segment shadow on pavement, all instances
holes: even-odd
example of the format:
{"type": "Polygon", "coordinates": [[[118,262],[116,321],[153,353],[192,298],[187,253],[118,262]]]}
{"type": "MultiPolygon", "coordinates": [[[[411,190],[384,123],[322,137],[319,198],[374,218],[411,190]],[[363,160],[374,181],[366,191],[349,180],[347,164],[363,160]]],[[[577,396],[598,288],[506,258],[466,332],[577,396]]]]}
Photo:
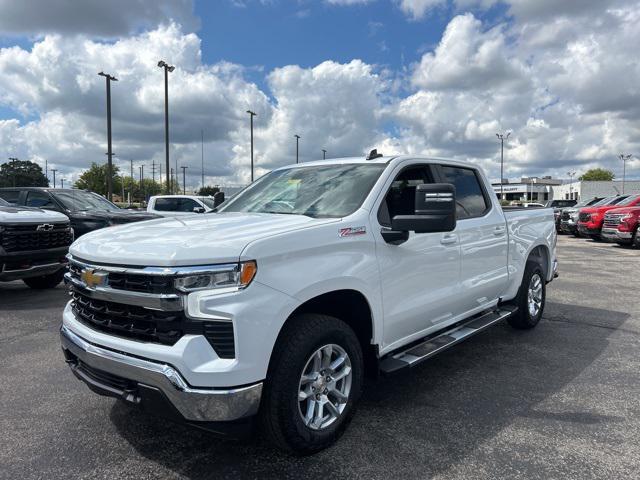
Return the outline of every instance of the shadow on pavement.
{"type": "Polygon", "coordinates": [[[562,389],[601,355],[609,343],[608,337],[629,317],[627,313],[548,302],[544,319],[536,329],[529,331],[515,331],[505,324],[497,326],[455,347],[414,369],[367,385],[357,414],[347,432],[337,445],[314,456],[303,458],[291,457],[274,450],[265,441],[255,440],[248,443],[224,442],[208,434],[148,416],[117,402],[111,409],[111,419],[121,436],[143,456],[189,478],[222,478],[231,477],[268,478],[309,478],[317,474],[329,478],[352,477],[429,477],[446,471],[474,450],[487,443],[503,429],[524,416],[539,421],[555,421],[588,424],[623,421],[622,419],[577,411],[561,413],[541,411],[538,404],[562,389]]]}

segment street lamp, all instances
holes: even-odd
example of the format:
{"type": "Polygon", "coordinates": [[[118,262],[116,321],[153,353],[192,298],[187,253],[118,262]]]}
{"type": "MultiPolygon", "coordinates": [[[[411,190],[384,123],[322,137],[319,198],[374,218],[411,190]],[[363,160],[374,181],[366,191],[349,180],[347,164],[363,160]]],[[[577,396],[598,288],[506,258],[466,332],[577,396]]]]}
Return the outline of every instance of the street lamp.
{"type": "Polygon", "coordinates": [[[251,162],[251,183],[253,183],[254,179],[254,147],[253,124],[253,119],[255,115],[256,117],[256,113],[250,110],[245,111],[250,115],[250,140],[251,162]]]}
{"type": "Polygon", "coordinates": [[[296,139],[296,164],[300,163],[299,162],[299,140],[301,137],[297,134],[293,135],[296,139]]]}
{"type": "Polygon", "coordinates": [[[182,169],[183,177],[183,195],[186,195],[186,169],[189,167],[187,166],[181,166],[180,168],[182,169]]]}
{"type": "Polygon", "coordinates": [[[572,193],[572,189],[573,177],[574,177],[576,173],[574,170],[567,172],[568,177],[569,175],[570,180],[569,199],[572,200],[573,200],[572,193]]]}
{"type": "Polygon", "coordinates": [[[504,140],[509,138],[511,132],[507,132],[506,135],[503,133],[496,133],[496,136],[500,139],[501,143],[501,158],[500,181],[500,195],[502,201],[504,199],[503,190],[503,176],[504,154],[504,140]]]}
{"type": "Polygon", "coordinates": [[[326,154],[327,150],[323,149],[322,148],[323,156],[323,160],[326,159],[326,154]]]}
{"type": "Polygon", "coordinates": [[[628,161],[632,156],[632,154],[622,154],[622,153],[618,156],[623,162],[623,177],[622,192],[624,195],[625,191],[625,187],[626,167],[626,161],[628,161]]]}
{"type": "Polygon", "coordinates": [[[107,197],[109,201],[112,201],[112,156],[113,158],[112,146],[111,111],[111,81],[117,81],[117,78],[109,74],[107,74],[101,71],[97,74],[106,78],[106,90],[107,112],[107,143],[108,150],[106,154],[108,157],[107,184],[107,197]]]}
{"type": "MultiPolygon", "coordinates": [[[[165,98],[165,146],[166,166],[166,170],[167,174],[170,170],[169,159],[169,128],[168,105],[168,73],[175,71],[175,66],[168,65],[164,60],[160,60],[157,65],[159,67],[164,69],[165,98]]],[[[167,193],[171,195],[171,183],[169,175],[167,175],[167,193]]]]}
{"type": "Polygon", "coordinates": [[[8,159],[12,162],[13,178],[13,187],[16,187],[16,177],[17,173],[16,171],[16,167],[15,163],[19,160],[17,157],[9,157],[8,159]]]}
{"type": "Polygon", "coordinates": [[[55,190],[56,186],[56,172],[59,170],[57,169],[51,169],[51,171],[53,175],[53,187],[55,190]]]}

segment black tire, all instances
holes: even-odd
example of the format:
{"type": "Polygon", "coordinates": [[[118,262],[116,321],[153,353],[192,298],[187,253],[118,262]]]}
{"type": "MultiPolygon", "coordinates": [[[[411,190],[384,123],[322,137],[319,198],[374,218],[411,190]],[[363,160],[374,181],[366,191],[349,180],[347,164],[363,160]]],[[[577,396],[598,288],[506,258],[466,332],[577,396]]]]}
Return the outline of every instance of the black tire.
{"type": "Polygon", "coordinates": [[[640,248],[640,228],[636,228],[636,229],[633,235],[631,244],[633,247],[640,248]]]}
{"type": "Polygon", "coordinates": [[[60,269],[59,271],[52,274],[36,277],[26,278],[22,281],[28,286],[33,289],[51,289],[55,287],[62,282],[64,274],[64,269],[60,269]]]}
{"type": "Polygon", "coordinates": [[[330,316],[315,314],[302,314],[290,319],[278,339],[270,365],[265,386],[260,414],[263,428],[268,439],[278,448],[297,455],[308,455],[326,448],[332,444],[342,435],[354,414],[356,405],[361,393],[363,380],[363,354],[358,340],[352,329],[342,321],[330,316]],[[319,430],[313,429],[306,425],[299,410],[298,390],[302,374],[312,354],[322,347],[330,344],[337,345],[345,350],[351,362],[351,388],[344,409],[339,417],[331,424],[319,430]]]}
{"type": "Polygon", "coordinates": [[[539,263],[529,260],[526,264],[522,282],[517,295],[513,302],[518,308],[517,312],[508,318],[508,322],[513,328],[520,329],[529,329],[533,328],[538,324],[543,313],[546,301],[546,282],[542,268],[539,263]],[[529,309],[529,288],[533,278],[537,275],[541,285],[541,305],[537,313],[533,316],[529,309]]]}

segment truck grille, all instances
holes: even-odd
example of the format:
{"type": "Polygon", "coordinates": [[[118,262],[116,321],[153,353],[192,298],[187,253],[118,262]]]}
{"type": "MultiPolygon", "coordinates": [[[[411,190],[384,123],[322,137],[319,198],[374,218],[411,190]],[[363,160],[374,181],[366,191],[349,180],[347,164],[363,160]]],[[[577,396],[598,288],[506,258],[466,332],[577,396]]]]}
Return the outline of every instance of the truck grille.
{"type": "Polygon", "coordinates": [[[571,217],[569,212],[565,211],[562,211],[561,214],[561,220],[566,220],[566,221],[570,220],[571,217]]]}
{"type": "Polygon", "coordinates": [[[50,230],[42,230],[43,224],[27,224],[25,225],[11,225],[5,226],[0,234],[0,244],[6,252],[18,252],[44,250],[69,246],[73,239],[71,230],[68,224],[48,224],[46,228],[50,230]],[[41,230],[37,229],[41,226],[41,230]]]}
{"type": "MultiPolygon", "coordinates": [[[[220,358],[236,358],[233,321],[203,321],[187,318],[184,310],[176,311],[166,311],[93,298],[90,291],[72,285],[70,288],[72,296],[72,307],[74,314],[79,321],[92,328],[102,332],[129,339],[172,346],[185,334],[203,335],[220,358]]],[[[116,298],[118,291],[128,291],[140,293],[157,294],[177,293],[173,286],[173,277],[165,275],[135,274],[124,271],[108,271],[108,280],[107,285],[116,298]]],[[[72,258],[69,264],[70,276],[82,283],[81,275],[83,268],[94,268],[100,270],[101,266],[89,266],[77,263],[72,258]]]]}
{"type": "Polygon", "coordinates": [[[80,321],[97,330],[123,337],[168,345],[173,345],[184,333],[184,316],[182,312],[164,312],[128,305],[93,299],[75,290],[72,295],[72,304],[73,312],[80,321]]]}
{"type": "Polygon", "coordinates": [[[619,224],[620,224],[622,219],[624,216],[624,214],[606,214],[604,218],[604,221],[603,228],[606,228],[617,229],[619,224]]]}
{"type": "MultiPolygon", "coordinates": [[[[162,294],[163,293],[177,293],[173,287],[173,278],[167,276],[153,275],[138,275],[127,273],[109,272],[109,286],[114,289],[144,293],[162,294]]],[[[81,268],[78,264],[70,263],[69,270],[73,277],[79,280],[81,279],[81,268]]]]}
{"type": "Polygon", "coordinates": [[[582,222],[589,222],[591,218],[591,214],[589,213],[579,213],[579,221],[582,222]]]}

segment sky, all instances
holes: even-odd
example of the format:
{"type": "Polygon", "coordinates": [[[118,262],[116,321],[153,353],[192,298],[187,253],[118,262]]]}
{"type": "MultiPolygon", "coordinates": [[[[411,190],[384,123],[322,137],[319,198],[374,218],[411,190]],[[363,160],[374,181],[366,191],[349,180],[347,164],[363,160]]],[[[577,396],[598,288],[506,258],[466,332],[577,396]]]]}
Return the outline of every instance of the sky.
{"type": "Polygon", "coordinates": [[[119,78],[112,85],[113,143],[116,164],[127,171],[133,159],[135,171],[144,164],[146,177],[164,161],[164,87],[162,70],[156,66],[161,59],[177,67],[169,76],[170,152],[172,167],[187,166],[187,188],[200,186],[203,155],[206,184],[245,185],[250,179],[249,109],[254,111],[256,176],[295,161],[295,134],[300,135],[300,161],[320,159],[325,148],[329,157],[363,156],[374,147],[386,155],[415,154],[466,159],[483,167],[493,179],[499,178],[500,145],[495,133],[511,132],[505,147],[505,178],[540,175],[568,178],[567,172],[604,166],[622,177],[621,152],[635,154],[627,164],[627,178],[640,178],[640,0],[193,0],[34,0],[24,1],[0,0],[0,163],[11,156],[46,163],[70,182],[93,162],[106,162],[106,107],[104,71],[119,78]]]}

